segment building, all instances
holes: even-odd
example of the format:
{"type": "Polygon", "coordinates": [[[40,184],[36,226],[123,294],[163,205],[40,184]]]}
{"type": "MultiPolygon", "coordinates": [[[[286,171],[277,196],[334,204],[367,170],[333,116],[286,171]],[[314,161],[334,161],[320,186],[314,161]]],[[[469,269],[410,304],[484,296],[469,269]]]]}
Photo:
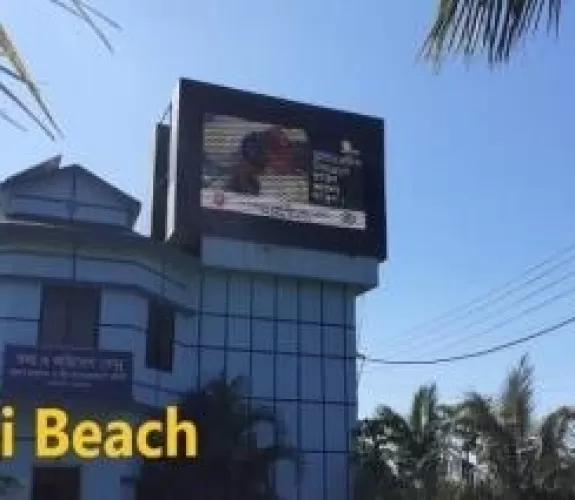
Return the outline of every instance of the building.
{"type": "Polygon", "coordinates": [[[185,253],[169,243],[157,242],[133,231],[141,208],[140,202],[78,165],[61,166],[58,157],[7,178],[0,186],[0,346],[3,368],[3,402],[14,403],[16,414],[16,454],[0,463],[3,471],[16,477],[24,487],[12,494],[16,498],[42,500],[57,498],[66,500],[131,499],[138,460],[79,460],[71,456],[53,461],[35,459],[30,404],[52,397],[22,380],[9,382],[6,368],[13,365],[15,357],[8,357],[10,347],[28,352],[45,347],[102,355],[124,353],[130,363],[128,399],[115,401],[101,400],[95,392],[87,401],[66,400],[73,417],[123,415],[130,420],[144,407],[158,407],[177,402],[182,393],[200,386],[221,373],[250,377],[249,398],[273,408],[284,418],[291,442],[303,453],[305,468],[299,484],[290,465],[277,471],[277,487],[283,498],[298,500],[344,500],[352,497],[348,463],[350,429],[355,425],[357,409],[355,315],[355,297],[377,285],[377,260],[213,237],[204,238],[201,258],[185,253]]]}

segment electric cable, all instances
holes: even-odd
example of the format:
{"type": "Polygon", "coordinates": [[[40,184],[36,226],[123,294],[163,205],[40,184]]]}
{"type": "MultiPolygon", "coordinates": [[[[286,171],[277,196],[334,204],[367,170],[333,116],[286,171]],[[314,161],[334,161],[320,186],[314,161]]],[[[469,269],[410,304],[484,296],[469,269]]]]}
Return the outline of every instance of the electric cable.
{"type": "MultiPolygon", "coordinates": [[[[575,277],[575,270],[574,270],[544,285],[521,296],[514,301],[499,308],[492,312],[466,324],[461,327],[452,330],[444,331],[439,333],[452,333],[455,331],[462,333],[468,332],[472,328],[495,318],[515,307],[524,303],[546,291],[566,281],[570,278],[575,277]]],[[[432,335],[424,339],[431,344],[441,340],[441,336],[432,335]]],[[[395,351],[393,356],[396,357],[404,353],[407,349],[399,349],[399,351],[395,351]]],[[[472,334],[473,338],[493,331],[490,329],[487,331],[480,332],[476,334],[472,334]]],[[[460,336],[456,336],[453,343],[448,344],[449,348],[459,344],[457,338],[460,336]]],[[[446,349],[445,345],[437,347],[434,352],[438,349],[446,349]]],[[[469,334],[462,338],[463,341],[470,338],[469,334]]],[[[445,341],[449,337],[444,335],[445,341]]],[[[413,351],[413,347],[408,350],[413,351]]]]}
{"type": "Polygon", "coordinates": [[[521,337],[511,341],[488,348],[459,355],[447,357],[424,360],[392,360],[367,356],[362,354],[358,355],[358,357],[368,363],[384,365],[432,365],[443,364],[466,360],[485,356],[508,349],[552,333],[565,327],[575,322],[575,315],[564,320],[549,327],[537,331],[529,335],[521,337]]]}
{"type": "Polygon", "coordinates": [[[490,327],[478,333],[473,333],[463,338],[457,340],[443,347],[442,350],[450,349],[474,338],[497,330],[515,321],[540,310],[557,301],[565,298],[575,293],[575,287],[559,293],[535,305],[523,310],[517,314],[490,327]]]}
{"type": "MultiPolygon", "coordinates": [[[[517,277],[508,281],[503,285],[494,288],[484,294],[480,295],[478,299],[467,302],[461,306],[455,307],[437,318],[441,318],[440,323],[455,323],[500,301],[505,299],[524,288],[548,276],[555,271],[574,261],[575,261],[575,255],[572,255],[534,276],[528,277],[531,273],[551,263],[557,259],[575,250],[575,242],[554,255],[535,265],[529,268],[517,277]],[[518,280],[522,281],[516,284],[518,280]]],[[[443,335],[444,330],[440,329],[438,322],[433,319],[418,326],[408,329],[405,333],[413,332],[411,335],[406,335],[399,334],[390,339],[391,343],[395,340],[402,343],[400,349],[405,350],[406,345],[411,345],[416,341],[421,341],[422,328],[427,324],[431,325],[436,323],[433,327],[430,326],[426,333],[433,334],[438,332],[443,335]]],[[[425,337],[431,339],[434,335],[425,337]]]]}

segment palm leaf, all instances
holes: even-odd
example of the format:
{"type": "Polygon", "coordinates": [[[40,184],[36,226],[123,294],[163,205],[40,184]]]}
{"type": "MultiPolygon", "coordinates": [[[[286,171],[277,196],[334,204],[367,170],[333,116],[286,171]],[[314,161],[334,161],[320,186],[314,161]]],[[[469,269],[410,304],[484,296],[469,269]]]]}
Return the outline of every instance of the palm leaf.
{"type": "Polygon", "coordinates": [[[15,127],[21,130],[22,131],[26,131],[27,129],[22,125],[14,119],[5,111],[1,109],[0,110],[0,118],[6,121],[15,127]]]}
{"type": "Polygon", "coordinates": [[[462,53],[466,58],[482,51],[486,51],[489,64],[494,64],[508,61],[512,53],[529,34],[538,30],[545,11],[548,31],[554,30],[558,33],[562,3],[562,0],[440,0],[436,18],[424,42],[421,53],[426,59],[438,63],[449,53],[462,53]]]}
{"type": "Polygon", "coordinates": [[[375,431],[377,430],[378,435],[392,443],[399,444],[404,444],[413,440],[412,430],[408,422],[403,417],[388,406],[380,406],[376,411],[376,415],[372,422],[375,431]]]}
{"type": "MultiPolygon", "coordinates": [[[[0,72],[25,85],[27,90],[32,96],[35,102],[40,109],[43,117],[47,119],[51,127],[59,136],[63,135],[41,95],[32,76],[29,72],[4,26],[0,22],[0,57],[6,58],[10,66],[0,65],[0,72]]],[[[66,4],[64,0],[49,0],[54,4],[81,19],[89,26],[109,50],[113,51],[111,44],[92,18],[97,17],[116,29],[121,29],[118,24],[82,0],[71,0],[72,6],[66,4]]],[[[54,133],[43,124],[38,116],[34,113],[11,91],[5,85],[1,86],[0,93],[6,96],[28,115],[51,139],[55,139],[54,133]]],[[[21,129],[12,118],[3,111],[0,117],[21,129]]]]}
{"type": "Polygon", "coordinates": [[[86,10],[93,14],[95,16],[106,22],[108,25],[114,28],[118,31],[122,29],[121,26],[112,19],[96,9],[90,5],[84,2],[84,6],[86,10]]]}
{"type": "MultiPolygon", "coordinates": [[[[105,22],[110,26],[117,30],[121,30],[121,26],[113,20],[85,2],[81,2],[82,5],[86,12],[88,12],[99,18],[105,22]]],[[[48,0],[51,2],[74,16],[84,20],[84,16],[76,9],[69,6],[64,1],[58,0],[48,0]]]]}
{"type": "Polygon", "coordinates": [[[1,64],[0,65],[0,72],[5,74],[13,79],[14,79],[21,83],[26,83],[25,80],[11,69],[1,64]]]}
{"type": "Polygon", "coordinates": [[[487,459],[495,468],[499,478],[505,485],[514,484],[517,478],[516,447],[515,437],[502,423],[492,401],[477,393],[469,393],[461,406],[461,412],[458,420],[460,426],[470,434],[476,433],[479,437],[487,459]]]}
{"type": "Polygon", "coordinates": [[[78,14],[84,21],[94,32],[100,39],[108,49],[111,52],[113,52],[113,48],[107,38],[104,34],[98,27],[91,17],[90,17],[89,13],[84,4],[81,0],[71,0],[71,1],[75,7],[78,14]]]}
{"type": "MultiPolygon", "coordinates": [[[[58,134],[62,134],[43,99],[34,83],[33,79],[16,49],[4,26],[0,22],[0,47],[2,47],[3,54],[8,60],[14,71],[25,85],[44,115],[48,120],[53,128],[58,134]]],[[[14,94],[6,91],[6,87],[3,85],[2,93],[6,95],[25,111],[28,116],[30,111],[26,106],[22,107],[19,101],[14,99],[14,94]]],[[[54,140],[54,135],[51,131],[46,134],[54,140]]],[[[38,125],[40,121],[34,114],[34,120],[38,125]]],[[[46,132],[46,126],[41,125],[41,128],[46,132]]]]}
{"type": "Polygon", "coordinates": [[[421,436],[424,434],[426,428],[431,421],[435,419],[437,411],[437,393],[436,386],[432,384],[428,386],[421,386],[415,394],[412,403],[410,419],[410,425],[413,432],[421,436]]]}
{"type": "Polygon", "coordinates": [[[46,125],[37,117],[35,113],[30,110],[26,104],[7,87],[0,81],[0,92],[8,97],[12,101],[30,118],[53,140],[56,139],[54,135],[46,125]]]}
{"type": "Polygon", "coordinates": [[[529,363],[527,356],[523,356],[520,361],[518,366],[511,370],[507,377],[501,399],[501,415],[505,424],[516,437],[517,442],[525,441],[529,436],[531,430],[532,417],[534,409],[533,402],[533,368],[529,363]]]}
{"type": "Polygon", "coordinates": [[[542,455],[561,455],[569,457],[573,457],[572,443],[568,440],[569,425],[575,423],[575,408],[566,406],[558,409],[553,412],[546,417],[541,425],[539,436],[541,440],[542,455]]]}

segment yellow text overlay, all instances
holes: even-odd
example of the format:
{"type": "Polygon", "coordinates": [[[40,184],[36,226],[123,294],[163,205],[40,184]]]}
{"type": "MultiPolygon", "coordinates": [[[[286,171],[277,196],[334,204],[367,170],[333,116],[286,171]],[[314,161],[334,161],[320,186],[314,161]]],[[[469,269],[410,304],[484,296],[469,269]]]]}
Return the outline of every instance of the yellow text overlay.
{"type": "Polygon", "coordinates": [[[72,426],[67,412],[59,408],[38,408],[35,413],[35,452],[37,458],[59,458],[71,453],[82,459],[90,459],[105,458],[114,459],[129,458],[137,455],[150,459],[185,457],[192,458],[197,456],[197,427],[190,421],[179,421],[177,407],[170,406],[166,408],[164,420],[149,420],[135,426],[124,420],[115,420],[102,424],[92,420],[82,420],[72,426]],[[185,444],[183,453],[178,449],[183,440],[185,444]]]}

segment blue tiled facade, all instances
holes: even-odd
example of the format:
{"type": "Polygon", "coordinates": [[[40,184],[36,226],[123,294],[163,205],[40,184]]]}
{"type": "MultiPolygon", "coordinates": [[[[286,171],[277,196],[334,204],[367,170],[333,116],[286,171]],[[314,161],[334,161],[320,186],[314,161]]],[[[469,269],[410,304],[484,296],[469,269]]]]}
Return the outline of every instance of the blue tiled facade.
{"type": "MultiPolygon", "coordinates": [[[[294,270],[284,274],[270,270],[217,264],[230,249],[209,241],[210,257],[200,261],[164,244],[154,243],[132,232],[133,207],[110,187],[82,170],[70,173],[68,167],[5,187],[4,204],[5,219],[0,228],[0,351],[7,343],[34,346],[38,341],[43,289],[49,283],[95,284],[100,291],[97,349],[132,352],[133,356],[133,399],[145,406],[160,406],[177,402],[184,392],[196,389],[221,373],[231,378],[240,374],[249,380],[248,396],[258,404],[274,408],[286,424],[289,440],[302,454],[304,466],[299,482],[292,465],[280,464],[276,476],[278,493],[287,500],[346,500],[351,498],[351,480],[349,476],[349,432],[355,422],[357,409],[355,321],[355,297],[373,284],[376,264],[357,263],[368,278],[365,282],[315,276],[294,270]],[[146,340],[149,302],[157,297],[170,303],[175,311],[173,365],[169,373],[146,367],[146,340]],[[73,212],[87,218],[108,217],[99,221],[120,226],[101,230],[81,229],[71,215],[65,226],[51,222],[33,223],[29,219],[46,204],[59,218],[57,203],[70,197],[81,207],[73,212]],[[66,192],[67,175],[77,175],[74,186],[84,185],[84,191],[66,192]],[[30,196],[10,204],[11,191],[22,189],[30,196]],[[10,213],[26,211],[28,220],[10,218],[10,213]]],[[[111,500],[131,498],[130,480],[137,472],[136,460],[119,462],[81,462],[82,500],[101,498],[111,500]]],[[[22,415],[18,430],[17,457],[2,463],[2,468],[16,476],[25,487],[12,495],[29,499],[33,459],[32,426],[22,415]]],[[[58,464],[76,463],[72,456],[58,464]]]]}

